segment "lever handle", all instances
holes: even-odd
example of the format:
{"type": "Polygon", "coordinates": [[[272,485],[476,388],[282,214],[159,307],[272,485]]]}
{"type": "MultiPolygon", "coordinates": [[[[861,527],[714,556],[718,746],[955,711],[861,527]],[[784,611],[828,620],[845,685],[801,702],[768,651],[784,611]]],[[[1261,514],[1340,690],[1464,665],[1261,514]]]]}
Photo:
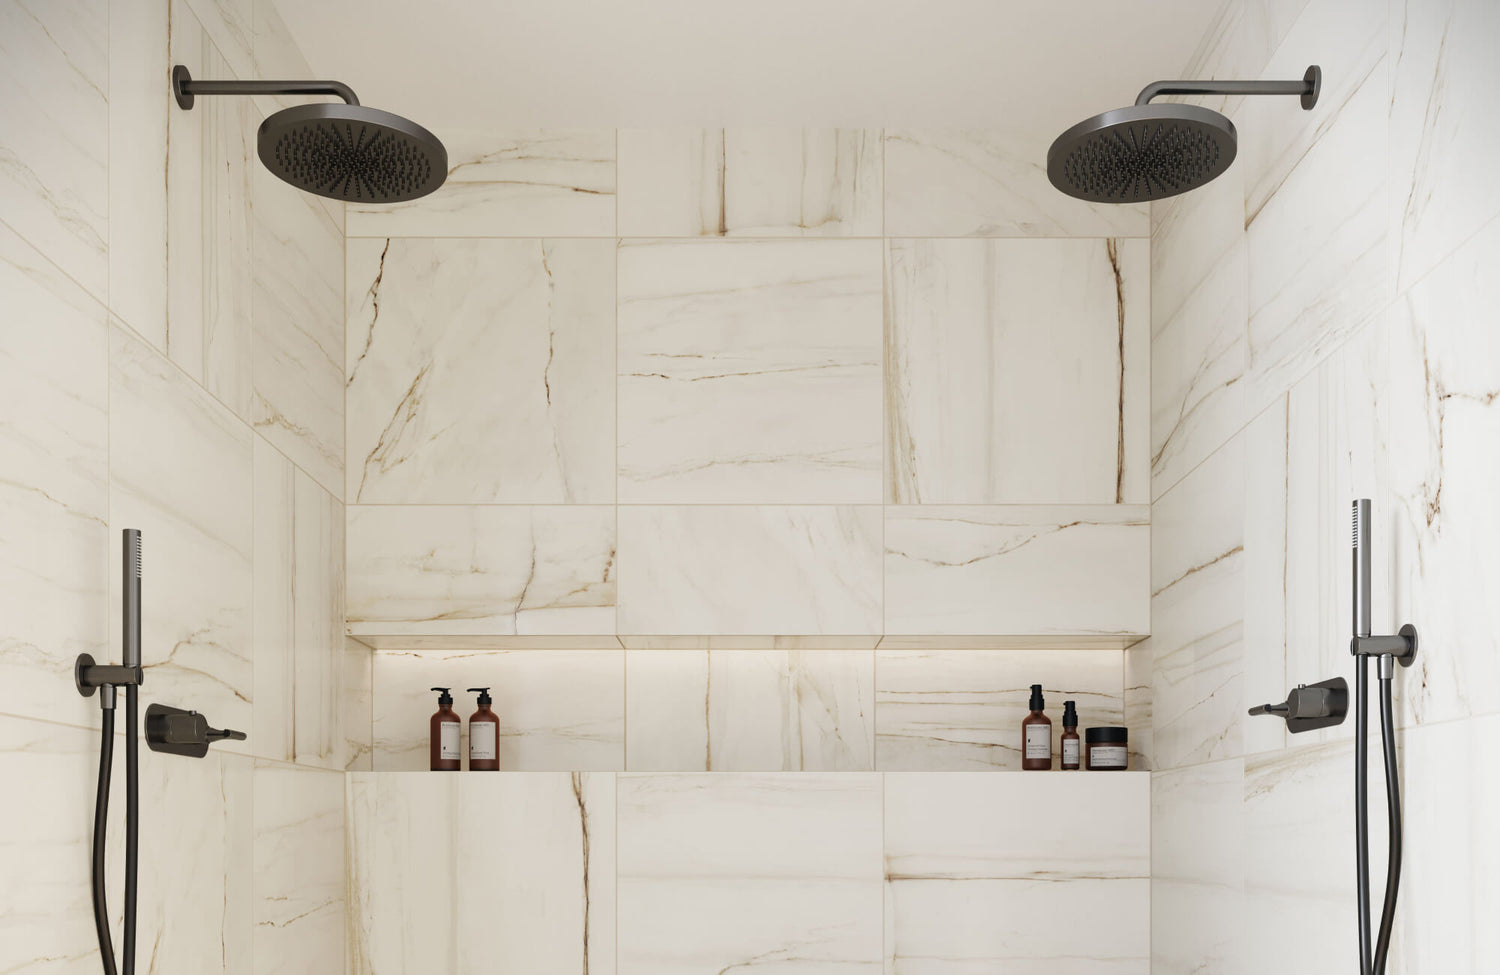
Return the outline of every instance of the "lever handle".
{"type": "Polygon", "coordinates": [[[1281,715],[1286,715],[1290,710],[1289,706],[1285,703],[1279,704],[1268,704],[1252,707],[1249,711],[1249,715],[1262,715],[1266,714],[1281,715]]]}
{"type": "Polygon", "coordinates": [[[246,733],[230,729],[216,729],[209,726],[205,717],[196,711],[180,709],[153,703],[147,709],[145,732],[148,746],[155,751],[200,758],[206,756],[211,742],[227,740],[246,740],[246,733]]]}
{"type": "Polygon", "coordinates": [[[216,740],[237,740],[242,741],[247,739],[246,733],[230,729],[220,729],[206,728],[206,738],[211,741],[216,740]]]}
{"type": "Polygon", "coordinates": [[[1249,715],[1273,715],[1285,719],[1289,732],[1298,733],[1336,725],[1343,721],[1348,709],[1347,685],[1343,678],[1334,678],[1311,685],[1300,685],[1290,692],[1286,701],[1280,704],[1266,704],[1250,708],[1249,715]]]}

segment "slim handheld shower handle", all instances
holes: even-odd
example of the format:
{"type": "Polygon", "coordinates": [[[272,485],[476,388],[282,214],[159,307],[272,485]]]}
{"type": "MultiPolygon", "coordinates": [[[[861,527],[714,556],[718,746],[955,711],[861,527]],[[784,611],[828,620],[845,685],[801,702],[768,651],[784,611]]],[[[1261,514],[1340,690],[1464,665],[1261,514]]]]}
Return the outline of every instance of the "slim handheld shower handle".
{"type": "Polygon", "coordinates": [[[1369,535],[1370,509],[1371,503],[1369,499],[1359,499],[1352,503],[1352,558],[1353,570],[1352,623],[1354,637],[1370,637],[1372,628],[1371,615],[1371,549],[1369,535]]]}
{"type": "Polygon", "coordinates": [[[141,668],[141,584],[142,566],[141,533],[139,529],[123,529],[122,586],[122,664],[127,668],[141,668]]]}

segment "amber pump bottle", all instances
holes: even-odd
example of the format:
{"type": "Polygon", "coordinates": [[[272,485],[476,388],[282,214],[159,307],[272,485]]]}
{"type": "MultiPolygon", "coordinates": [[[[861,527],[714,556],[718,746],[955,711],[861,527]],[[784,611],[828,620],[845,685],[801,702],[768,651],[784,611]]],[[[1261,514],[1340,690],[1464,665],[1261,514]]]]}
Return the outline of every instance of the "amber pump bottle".
{"type": "Polygon", "coordinates": [[[461,771],[461,738],[462,720],[452,709],[454,701],[449,688],[433,687],[432,691],[439,692],[439,710],[432,715],[430,722],[430,770],[435,771],[461,771]]]}
{"type": "Polygon", "coordinates": [[[477,709],[469,720],[469,771],[499,771],[498,751],[499,719],[491,709],[492,700],[488,687],[468,688],[471,693],[478,692],[477,709]]]}
{"type": "Polygon", "coordinates": [[[1081,741],[1077,731],[1077,715],[1074,701],[1065,701],[1065,708],[1062,720],[1063,730],[1060,741],[1061,753],[1060,769],[1065,770],[1079,770],[1081,766],[1081,741]]]}
{"type": "Polygon", "coordinates": [[[1051,721],[1044,713],[1044,702],[1041,684],[1032,684],[1031,688],[1030,713],[1022,722],[1023,740],[1022,770],[1050,770],[1052,766],[1052,748],[1051,721]]]}

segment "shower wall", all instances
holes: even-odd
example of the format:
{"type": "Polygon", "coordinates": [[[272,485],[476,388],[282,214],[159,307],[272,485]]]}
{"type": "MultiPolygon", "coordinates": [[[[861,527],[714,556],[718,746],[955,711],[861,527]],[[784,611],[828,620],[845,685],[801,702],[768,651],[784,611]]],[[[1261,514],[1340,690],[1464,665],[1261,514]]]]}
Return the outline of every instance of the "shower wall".
{"type": "MultiPolygon", "coordinates": [[[[268,177],[254,159],[254,131],[273,101],[201,98],[192,113],[178,111],[167,88],[170,64],[186,63],[198,77],[306,76],[307,67],[271,4],[201,0],[0,4],[0,286],[6,314],[0,333],[0,615],[0,771],[8,785],[0,826],[0,970],[27,973],[99,972],[88,881],[99,736],[98,699],[78,696],[71,671],[78,652],[118,661],[120,529],[143,530],[143,700],[199,709],[215,724],[249,732],[249,741],[218,744],[205,760],[156,755],[142,746],[139,965],[152,972],[331,972],[342,968],[344,915],[343,768],[367,755],[368,719],[343,721],[344,689],[368,686],[368,655],[359,655],[346,682],[343,619],[342,207],[326,207],[268,177]]],[[[116,753],[108,903],[118,931],[123,869],[123,759],[116,753]]]]}
{"type": "MultiPolygon", "coordinates": [[[[1351,672],[1349,502],[1373,499],[1376,632],[1413,622],[1422,636],[1416,665],[1396,678],[1406,809],[1406,854],[1392,972],[1484,971],[1497,946],[1486,922],[1500,907],[1486,868],[1500,853],[1490,826],[1500,814],[1500,792],[1478,745],[1500,729],[1500,640],[1490,607],[1500,589],[1500,522],[1492,493],[1500,431],[1500,342],[1493,324],[1500,245],[1500,199],[1491,168],[1500,7],[1482,0],[1297,0],[1229,3],[1184,75],[1192,77],[1298,77],[1309,62],[1323,65],[1323,99],[1309,114],[1277,99],[1221,99],[1241,132],[1240,160],[1209,187],[1152,208],[1152,640],[1126,653],[1132,684],[1151,676],[1153,712],[1153,972],[1270,970],[1341,971],[1355,966],[1352,724],[1292,737],[1273,719],[1245,717],[1247,706],[1283,699],[1289,687],[1351,672]]],[[[1382,784],[1377,760],[1371,804],[1375,851],[1384,851],[1382,784]]],[[[1373,856],[1378,898],[1385,857],[1373,856]]]]}

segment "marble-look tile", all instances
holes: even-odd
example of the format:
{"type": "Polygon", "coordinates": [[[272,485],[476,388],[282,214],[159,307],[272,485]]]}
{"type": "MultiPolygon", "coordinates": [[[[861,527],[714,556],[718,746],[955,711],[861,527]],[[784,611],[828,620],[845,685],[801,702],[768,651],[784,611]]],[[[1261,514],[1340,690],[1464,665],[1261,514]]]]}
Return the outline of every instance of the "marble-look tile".
{"type": "Polygon", "coordinates": [[[349,971],[357,975],[409,971],[446,975],[473,975],[494,971],[543,972],[581,971],[609,975],[615,971],[615,775],[592,773],[508,773],[454,776],[390,773],[351,773],[348,806],[350,921],[349,971]]]}
{"type": "Polygon", "coordinates": [[[1123,721],[1129,731],[1128,764],[1130,769],[1149,770],[1154,768],[1154,729],[1152,675],[1154,660],[1150,637],[1123,650],[1123,721]]]}
{"type": "Polygon", "coordinates": [[[0,638],[0,685],[7,689],[0,711],[87,726],[97,720],[97,701],[62,695],[78,653],[88,652],[101,661],[108,656],[110,622],[107,595],[116,564],[109,560],[108,417],[108,328],[106,311],[44,257],[7,228],[0,225],[0,294],[4,295],[7,324],[0,332],[0,470],[0,508],[6,512],[0,538],[0,613],[7,622],[0,638]]]}
{"type": "Polygon", "coordinates": [[[626,652],[626,767],[632,771],[868,771],[874,769],[874,670],[872,653],[842,650],[701,650],[634,650],[626,652]]]}
{"type": "Polygon", "coordinates": [[[618,633],[624,634],[692,635],[697,634],[876,634],[881,632],[881,508],[871,506],[622,506],[619,511],[620,589],[618,633]]]}
{"type": "Polygon", "coordinates": [[[883,771],[901,770],[1020,769],[1020,722],[1029,712],[1029,685],[1042,682],[1054,725],[1054,754],[1058,752],[1063,701],[1076,700],[1082,727],[1122,723],[1122,679],[1120,650],[994,650],[876,651],[876,766],[883,771]]]}
{"type": "Polygon", "coordinates": [[[99,300],[106,300],[108,287],[109,145],[109,0],[85,0],[71,5],[32,1],[7,3],[0,11],[0,89],[7,93],[0,107],[0,182],[5,202],[4,222],[99,300]]]}
{"type": "Polygon", "coordinates": [[[619,250],[618,497],[622,503],[878,503],[881,477],[881,246],[870,241],[626,241],[619,250]]]}
{"type": "Polygon", "coordinates": [[[791,971],[879,972],[881,961],[881,778],[873,773],[711,774],[621,775],[618,781],[618,877],[619,971],[625,975],[677,975],[765,966],[791,971]]]}
{"type": "Polygon", "coordinates": [[[459,237],[615,237],[615,132],[605,129],[499,130],[439,129],[436,133],[449,153],[447,182],[432,195],[404,203],[376,206],[349,204],[346,217],[348,236],[459,237]]]}
{"type": "Polygon", "coordinates": [[[1500,63],[1493,55],[1493,40],[1500,36],[1500,6],[1485,0],[1393,0],[1391,24],[1391,100],[1390,104],[1392,241],[1398,290],[1404,291],[1462,242],[1500,214],[1500,192],[1491,163],[1500,149],[1500,135],[1490,123],[1493,93],[1500,90],[1500,63]]]}
{"type": "Polygon", "coordinates": [[[1058,506],[914,506],[887,507],[885,514],[885,629],[891,634],[1080,634],[1145,634],[1149,629],[1147,578],[1151,531],[1147,507],[1140,505],[1058,506]]]}
{"type": "Polygon", "coordinates": [[[254,753],[258,756],[341,770],[345,763],[343,734],[341,729],[343,661],[344,515],[341,504],[257,436],[255,444],[255,633],[254,676],[256,693],[254,753]]]}
{"type": "Polygon", "coordinates": [[[187,0],[188,6],[198,21],[202,24],[209,39],[226,60],[226,67],[238,78],[256,77],[256,65],[254,59],[254,0],[187,0]]]}
{"type": "MultiPolygon", "coordinates": [[[[117,325],[110,332],[110,565],[120,565],[120,529],[135,528],[142,531],[144,605],[142,620],[145,696],[150,699],[201,710],[216,727],[252,729],[253,434],[242,422],[146,344],[117,325]]],[[[249,753],[254,746],[250,742],[224,742],[218,748],[249,753]]],[[[120,581],[113,579],[111,604],[117,613],[120,581]]],[[[114,634],[111,658],[119,659],[119,633],[114,634]]]]}
{"type": "Polygon", "coordinates": [[[1046,178],[1046,153],[1057,132],[1026,132],[1002,130],[896,130],[885,132],[885,231],[895,236],[993,236],[1114,237],[1147,236],[1149,224],[1146,206],[1089,204],[1058,192],[1046,178]]]}
{"type": "Polygon", "coordinates": [[[345,905],[344,776],[338,773],[257,761],[253,773],[254,844],[253,865],[254,908],[253,970],[257,973],[335,973],[343,970],[346,929],[345,905]]]}
{"type": "Polygon", "coordinates": [[[895,975],[940,975],[999,970],[1032,972],[1055,971],[1142,975],[1149,971],[1150,839],[1149,776],[1145,774],[1028,776],[962,773],[888,773],[885,777],[886,971],[895,975]],[[996,829],[996,810],[1004,810],[1005,828],[996,829]],[[1092,815],[1102,805],[1112,810],[1107,818],[1092,815]]]}
{"type": "Polygon", "coordinates": [[[1500,257],[1500,223],[1498,219],[1435,269],[1392,310],[1390,417],[1393,425],[1390,444],[1391,509],[1376,511],[1375,555],[1383,561],[1395,555],[1394,603],[1375,600],[1374,609],[1390,611],[1383,621],[1393,625],[1412,621],[1419,629],[1424,651],[1400,682],[1402,721],[1429,722],[1500,711],[1500,640],[1489,607],[1500,589],[1500,520],[1493,489],[1498,474],[1495,445],[1500,442],[1500,341],[1493,326],[1493,310],[1500,299],[1494,269],[1500,257]]]}
{"type": "Polygon", "coordinates": [[[882,165],[880,132],[866,129],[733,128],[729,129],[660,128],[619,130],[619,234],[626,237],[781,236],[879,236],[882,231],[882,165]]]}
{"type": "Polygon", "coordinates": [[[1151,777],[1151,826],[1152,972],[1164,975],[1235,971],[1244,923],[1244,763],[1240,758],[1159,773],[1151,777]]]}
{"type": "Polygon", "coordinates": [[[253,386],[252,421],[258,432],[335,496],[342,497],[344,454],[344,335],[343,298],[344,236],[315,197],[288,186],[257,164],[252,167],[254,274],[252,292],[253,324],[253,386]]]}
{"type": "Polygon", "coordinates": [[[498,758],[504,770],[535,771],[585,770],[610,772],[625,767],[625,668],[623,651],[587,650],[375,652],[373,666],[373,767],[378,771],[417,771],[429,768],[429,718],[438,706],[430,687],[452,685],[458,713],[467,720],[475,709],[475,696],[466,692],[467,687],[490,686],[494,712],[499,719],[498,758]]]}
{"type": "Polygon", "coordinates": [[[341,705],[344,765],[345,771],[370,771],[373,767],[373,666],[374,654],[371,648],[352,638],[346,638],[342,661],[343,671],[342,698],[341,705]]]}
{"type": "MultiPolygon", "coordinates": [[[[1242,435],[1245,455],[1244,513],[1243,696],[1246,707],[1283,701],[1290,687],[1287,671],[1287,602],[1305,599],[1305,594],[1288,590],[1290,571],[1289,552],[1290,456],[1288,399],[1283,396],[1250,422],[1242,435]]],[[[1280,750],[1287,745],[1284,721],[1259,719],[1243,724],[1243,754],[1280,750]]],[[[1314,681],[1336,676],[1332,673],[1310,678],[1314,681]]]]}
{"type": "Polygon", "coordinates": [[[603,506],[404,506],[349,506],[347,510],[347,615],[350,634],[611,634],[615,632],[616,549],[614,508],[603,506]]]}
{"type": "Polygon", "coordinates": [[[345,497],[352,503],[608,503],[614,500],[614,252],[610,240],[384,239],[350,240],[347,250],[346,392],[348,411],[345,497]]]}
{"type": "Polygon", "coordinates": [[[1242,749],[1243,669],[1245,457],[1243,437],[1235,437],[1151,506],[1151,619],[1154,769],[1163,769],[1239,756],[1242,749]]]}
{"type": "Polygon", "coordinates": [[[1145,240],[903,240],[889,243],[886,352],[887,502],[895,503],[991,504],[1014,503],[1145,503],[1148,499],[1149,243],[1145,240]]]}

